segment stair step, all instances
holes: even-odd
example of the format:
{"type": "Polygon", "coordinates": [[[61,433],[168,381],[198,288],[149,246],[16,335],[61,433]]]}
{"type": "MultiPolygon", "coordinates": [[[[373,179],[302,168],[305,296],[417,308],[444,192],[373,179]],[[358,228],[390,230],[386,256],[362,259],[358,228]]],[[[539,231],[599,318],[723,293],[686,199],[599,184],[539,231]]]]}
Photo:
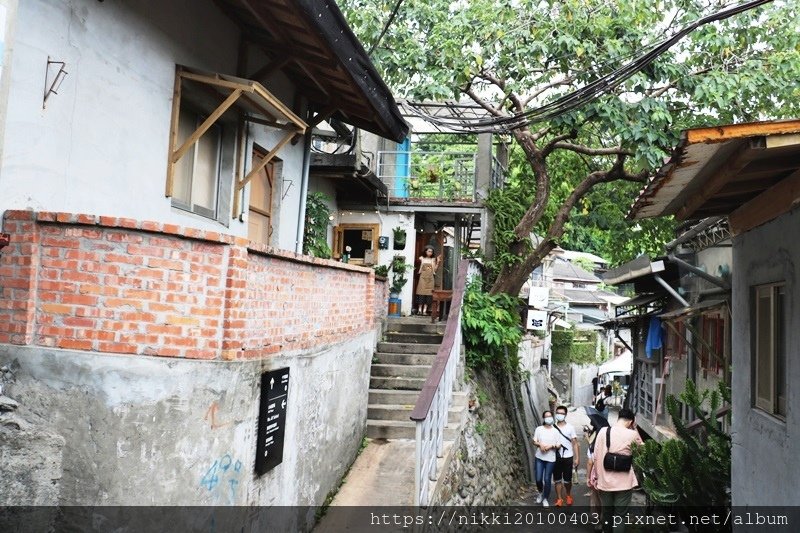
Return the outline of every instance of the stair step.
{"type": "Polygon", "coordinates": [[[394,353],[379,352],[374,354],[373,361],[382,364],[407,365],[432,365],[437,354],[394,353]]]}
{"type": "Polygon", "coordinates": [[[433,333],[417,333],[395,332],[389,331],[386,335],[386,340],[390,342],[423,344],[441,344],[442,340],[442,335],[433,333]]]}
{"type": "Polygon", "coordinates": [[[396,390],[382,389],[370,389],[368,401],[370,405],[377,404],[415,404],[419,395],[419,391],[396,390]]]}
{"type": "MultiPolygon", "coordinates": [[[[372,438],[397,439],[416,439],[416,423],[410,420],[406,421],[384,420],[367,420],[367,437],[372,438]]],[[[444,439],[450,441],[454,440],[459,430],[460,425],[456,423],[449,423],[445,426],[444,439]]]]}
{"type": "MultiPolygon", "coordinates": [[[[406,421],[410,420],[410,416],[415,404],[370,404],[368,407],[368,420],[385,420],[406,421]]],[[[448,412],[448,422],[460,422],[464,407],[451,407],[448,412]]]]}
{"type": "Polygon", "coordinates": [[[411,322],[389,321],[387,325],[387,332],[410,333],[418,333],[444,335],[446,323],[431,323],[429,318],[423,322],[411,322]]]}
{"type": "Polygon", "coordinates": [[[439,344],[400,343],[396,342],[380,342],[378,345],[378,352],[397,353],[430,354],[436,354],[439,348],[439,344]]]}
{"type": "Polygon", "coordinates": [[[373,363],[371,367],[371,377],[409,378],[426,378],[430,372],[431,365],[390,364],[377,364],[373,363]]]}
{"type": "Polygon", "coordinates": [[[411,390],[420,391],[425,383],[425,378],[408,378],[386,377],[370,377],[370,389],[411,390]]]}

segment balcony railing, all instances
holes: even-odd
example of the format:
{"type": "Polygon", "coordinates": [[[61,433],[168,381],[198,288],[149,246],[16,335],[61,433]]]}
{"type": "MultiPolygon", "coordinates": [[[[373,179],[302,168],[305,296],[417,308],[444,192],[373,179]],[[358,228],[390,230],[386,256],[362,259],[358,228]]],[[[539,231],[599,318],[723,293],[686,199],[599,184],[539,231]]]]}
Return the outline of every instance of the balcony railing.
{"type": "Polygon", "coordinates": [[[378,153],[377,175],[387,185],[389,197],[393,199],[422,199],[442,201],[474,201],[476,185],[476,154],[460,152],[382,151],[378,153]]]}

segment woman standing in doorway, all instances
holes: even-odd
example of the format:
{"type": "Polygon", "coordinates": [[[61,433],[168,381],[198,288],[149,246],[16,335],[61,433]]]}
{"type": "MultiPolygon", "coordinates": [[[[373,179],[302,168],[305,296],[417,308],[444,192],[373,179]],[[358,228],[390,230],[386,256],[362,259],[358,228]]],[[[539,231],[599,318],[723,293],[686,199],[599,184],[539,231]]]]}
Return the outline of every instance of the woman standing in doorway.
{"type": "Polygon", "coordinates": [[[434,256],[434,249],[430,244],[424,248],[423,255],[419,257],[420,265],[418,272],[419,276],[416,293],[418,297],[418,309],[420,315],[426,315],[429,311],[429,307],[432,303],[432,294],[434,287],[434,277],[439,265],[439,258],[434,256]]]}

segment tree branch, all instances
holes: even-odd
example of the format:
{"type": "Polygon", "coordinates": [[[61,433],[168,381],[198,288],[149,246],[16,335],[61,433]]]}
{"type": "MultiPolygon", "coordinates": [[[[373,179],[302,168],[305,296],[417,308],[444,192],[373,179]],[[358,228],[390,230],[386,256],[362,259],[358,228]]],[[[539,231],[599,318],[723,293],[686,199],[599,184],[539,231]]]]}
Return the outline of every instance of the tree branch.
{"type": "Polygon", "coordinates": [[[571,143],[563,142],[563,139],[557,138],[550,142],[544,150],[549,154],[553,149],[563,149],[586,155],[594,156],[613,155],[630,156],[634,154],[630,150],[625,150],[621,147],[601,148],[593,148],[581,145],[571,143]]]}
{"type": "Polygon", "coordinates": [[[524,108],[532,100],[546,91],[554,87],[562,85],[568,85],[576,79],[575,76],[567,76],[563,78],[544,85],[540,87],[532,93],[521,99],[521,104],[524,108]]]}
{"type": "Polygon", "coordinates": [[[506,116],[501,110],[491,105],[484,100],[476,94],[471,87],[463,91],[466,94],[481,107],[494,116],[499,117],[506,116]]]}
{"type": "Polygon", "coordinates": [[[512,103],[517,114],[518,113],[524,113],[524,107],[518,95],[512,92],[506,92],[506,84],[505,80],[496,77],[488,72],[484,71],[476,76],[487,81],[497,86],[512,103]]]}

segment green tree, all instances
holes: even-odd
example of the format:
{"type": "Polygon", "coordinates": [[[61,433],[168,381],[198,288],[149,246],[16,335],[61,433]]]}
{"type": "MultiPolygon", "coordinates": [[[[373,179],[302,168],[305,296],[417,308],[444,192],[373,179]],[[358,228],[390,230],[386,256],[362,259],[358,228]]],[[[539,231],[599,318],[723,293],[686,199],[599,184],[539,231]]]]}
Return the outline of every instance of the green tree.
{"type": "MultiPolygon", "coordinates": [[[[633,239],[621,216],[651,170],[660,166],[682,128],[796,115],[800,109],[800,91],[796,82],[800,74],[800,11],[793,0],[776,1],[698,29],[620,86],[570,112],[510,131],[526,166],[516,175],[518,198],[504,198],[522,204],[521,214],[504,238],[508,244],[491,291],[516,294],[532,270],[559,242],[593,243],[598,234],[591,228],[611,232],[610,240],[592,250],[605,255],[619,247],[617,262],[647,248],[650,239],[668,239],[669,222],[639,223],[633,239]],[[530,237],[534,230],[543,238],[533,246],[530,237]]],[[[723,8],[726,0],[420,0],[406,0],[372,55],[375,63],[399,94],[416,99],[470,99],[494,117],[507,117],[540,107],[609,73],[698,18],[723,8]]],[[[361,39],[371,48],[380,34],[396,0],[342,0],[343,8],[361,39]]]]}

